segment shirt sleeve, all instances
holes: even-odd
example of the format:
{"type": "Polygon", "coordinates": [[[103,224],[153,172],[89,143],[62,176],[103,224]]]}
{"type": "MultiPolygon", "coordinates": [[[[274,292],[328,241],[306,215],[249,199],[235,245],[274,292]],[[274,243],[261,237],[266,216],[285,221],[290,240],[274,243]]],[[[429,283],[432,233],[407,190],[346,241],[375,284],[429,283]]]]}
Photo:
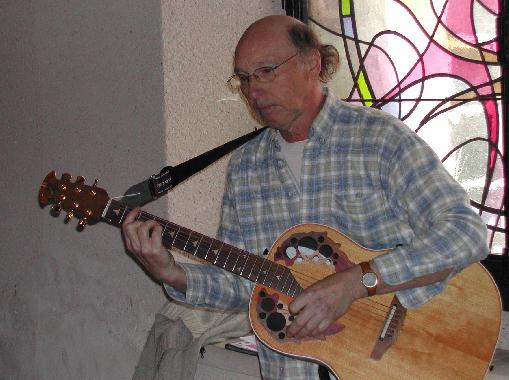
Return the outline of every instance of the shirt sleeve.
{"type": "MultiPolygon", "coordinates": [[[[168,296],[174,299],[198,306],[204,306],[222,309],[237,310],[245,310],[248,305],[253,285],[250,281],[213,265],[191,264],[181,264],[181,265],[186,274],[187,282],[187,289],[185,294],[167,285],[163,286],[168,296]]],[[[236,247],[240,249],[244,248],[241,236],[237,215],[235,209],[235,204],[230,184],[229,176],[227,176],[225,191],[223,195],[223,202],[221,214],[220,224],[217,236],[219,240],[236,247]]]]}
{"type": "MultiPolygon", "coordinates": [[[[470,206],[466,192],[449,174],[431,148],[413,133],[405,136],[399,143],[382,171],[382,175],[388,178],[386,195],[393,211],[406,218],[415,234],[412,241],[374,259],[384,281],[391,285],[397,285],[416,278],[452,268],[454,274],[471,264],[484,258],[488,255],[486,227],[481,219],[470,206]]],[[[397,293],[400,300],[406,307],[416,307],[424,303],[443,290],[447,280],[424,287],[409,289],[397,293]]]]}

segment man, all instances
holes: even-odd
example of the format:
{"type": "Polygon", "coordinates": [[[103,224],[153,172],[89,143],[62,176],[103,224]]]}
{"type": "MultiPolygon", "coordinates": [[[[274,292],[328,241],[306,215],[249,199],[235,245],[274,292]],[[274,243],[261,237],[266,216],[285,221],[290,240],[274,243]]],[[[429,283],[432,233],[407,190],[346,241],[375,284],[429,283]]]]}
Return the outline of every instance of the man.
{"type": "MultiPolygon", "coordinates": [[[[443,290],[449,277],[487,255],[485,227],[480,218],[470,209],[465,192],[447,173],[430,148],[398,120],[382,112],[341,102],[322,83],[335,71],[337,57],[330,47],[320,45],[307,26],[288,16],[270,16],[251,25],[242,36],[235,50],[233,84],[238,86],[252,111],[270,128],[235,152],[229,163],[218,239],[253,253],[262,253],[287,228],[300,223],[320,223],[336,228],[368,248],[391,250],[362,266],[358,265],[315,282],[291,303],[290,312],[299,316],[287,329],[287,335],[299,338],[319,336],[358,299],[371,295],[395,292],[405,307],[418,307],[443,290]],[[362,280],[367,271],[377,275],[372,284],[362,280]]],[[[252,284],[215,267],[188,264],[177,265],[161,244],[161,227],[155,222],[136,222],[137,210],[132,210],[123,225],[126,247],[155,278],[163,284],[171,297],[196,305],[205,305],[225,309],[244,309],[248,306],[252,284]]],[[[259,345],[261,371],[264,379],[318,379],[317,365],[285,356],[259,345]]]]}

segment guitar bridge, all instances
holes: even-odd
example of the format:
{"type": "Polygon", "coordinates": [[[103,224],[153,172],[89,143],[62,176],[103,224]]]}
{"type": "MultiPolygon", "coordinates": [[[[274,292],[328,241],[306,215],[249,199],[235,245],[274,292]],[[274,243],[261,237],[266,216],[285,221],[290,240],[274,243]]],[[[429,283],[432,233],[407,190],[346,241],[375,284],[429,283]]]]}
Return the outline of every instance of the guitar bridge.
{"type": "Polygon", "coordinates": [[[383,355],[396,340],[405,318],[407,309],[401,304],[395,295],[391,304],[391,306],[387,314],[383,325],[370,357],[375,360],[380,360],[383,355]]]}

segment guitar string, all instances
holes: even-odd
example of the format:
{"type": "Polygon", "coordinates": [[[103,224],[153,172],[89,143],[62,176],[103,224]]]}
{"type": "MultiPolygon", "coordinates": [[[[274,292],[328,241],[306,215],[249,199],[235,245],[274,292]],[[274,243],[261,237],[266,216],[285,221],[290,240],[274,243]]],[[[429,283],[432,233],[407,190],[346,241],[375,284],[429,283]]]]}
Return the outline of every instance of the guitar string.
{"type": "MultiPolygon", "coordinates": [[[[385,316],[390,306],[388,306],[383,303],[364,298],[356,301],[371,307],[367,310],[373,313],[379,310],[382,314],[377,315],[385,318],[385,316]],[[381,306],[384,308],[375,307],[371,306],[374,304],[376,306],[381,306]]],[[[151,220],[158,222],[162,226],[164,226],[163,237],[169,224],[175,227],[180,227],[177,225],[141,210],[137,217],[137,221],[141,219],[144,221],[151,220]]],[[[294,270],[293,273],[296,273],[303,277],[310,279],[311,282],[305,284],[308,286],[322,279],[321,278],[317,279],[310,275],[294,270]]],[[[210,240],[210,245],[217,240],[196,232],[195,232],[200,238],[200,242],[204,239],[210,240]]],[[[172,247],[179,236],[180,229],[176,231],[176,235],[172,243],[172,247]]],[[[265,260],[263,257],[246,252],[251,256],[265,260]]],[[[123,215],[126,215],[131,209],[126,206],[123,215]]],[[[181,227],[181,228],[190,232],[189,236],[194,232],[186,228],[181,227]]],[[[277,265],[281,265],[269,260],[268,261],[277,265]]],[[[235,250],[241,251],[239,248],[233,247],[235,250]]],[[[186,244],[190,237],[190,236],[186,239],[186,244]]]]}
{"type": "MultiPolygon", "coordinates": [[[[209,244],[212,246],[214,242],[219,242],[219,241],[188,229],[177,225],[143,211],[138,214],[137,220],[154,220],[164,227],[163,237],[169,225],[180,228],[175,231],[176,235],[173,241],[173,246],[179,235],[181,229],[189,231],[189,236],[194,232],[201,241],[204,239],[209,240],[209,244]]],[[[358,302],[367,305],[370,312],[381,312],[381,314],[377,314],[377,316],[385,318],[390,306],[372,299],[363,298],[356,301],[358,302]]],[[[316,278],[306,273],[304,273],[294,269],[292,273],[297,273],[301,276],[310,280],[312,282],[306,283],[308,286],[322,278],[316,278]]],[[[251,254],[247,252],[247,254],[252,255],[257,258],[265,259],[260,256],[251,254]]],[[[272,264],[281,265],[271,261],[269,260],[272,264]]],[[[126,207],[126,212],[130,211],[130,209],[126,207]]],[[[239,251],[243,251],[235,247],[233,248],[239,251]]],[[[186,242],[189,240],[190,236],[186,240],[186,242]]],[[[347,314],[345,318],[349,318],[347,314]]],[[[184,240],[178,239],[182,242],[184,240]]]]}
{"type": "MultiPolygon", "coordinates": [[[[361,312],[365,313],[367,312],[373,315],[375,320],[385,320],[389,311],[390,307],[383,304],[378,304],[384,307],[383,309],[378,307],[372,307],[373,301],[372,299],[357,299],[353,304],[353,305],[357,304],[357,306],[362,305],[366,306],[367,310],[363,308],[361,312]]],[[[340,317],[341,318],[353,319],[348,316],[352,313],[347,313],[340,317]]],[[[357,318],[353,318],[354,322],[357,318]]]]}
{"type": "MultiPolygon", "coordinates": [[[[335,322],[350,322],[354,324],[359,322],[359,319],[351,315],[352,313],[351,312],[347,312],[347,313],[339,317],[335,322]]],[[[380,323],[384,322],[386,318],[386,314],[382,315],[383,314],[376,314],[369,320],[376,323],[382,322],[380,323]]],[[[284,311],[283,315],[289,316],[293,316],[289,310],[287,305],[283,304],[282,308],[274,308],[272,311],[276,310],[279,312],[284,311]]],[[[365,315],[365,311],[362,311],[364,316],[365,315]]],[[[270,311],[265,311],[269,314],[270,311]]],[[[298,318],[298,315],[293,317],[298,318]]],[[[372,312],[369,310],[368,308],[368,312],[372,312]]]]}
{"type": "MultiPolygon", "coordinates": [[[[175,231],[177,235],[173,241],[174,244],[181,228],[190,232],[189,237],[186,241],[187,242],[193,232],[200,238],[200,241],[206,239],[210,241],[210,245],[217,240],[187,229],[142,211],[138,215],[137,219],[152,220],[157,221],[160,225],[164,227],[163,234],[163,239],[168,225],[179,228],[175,231]]],[[[374,314],[374,321],[379,320],[383,322],[387,317],[388,310],[390,309],[390,304],[389,306],[383,303],[364,298],[356,301],[369,307],[367,311],[371,314],[374,314]],[[373,304],[383,307],[383,309],[377,307],[373,307],[373,304]]],[[[358,323],[358,319],[350,316],[350,312],[340,317],[344,321],[350,321],[354,323],[358,323]]],[[[310,278],[313,283],[319,280],[305,273],[300,273],[301,276],[310,278]]],[[[125,208],[122,218],[131,209],[125,208]]],[[[266,260],[262,257],[257,255],[252,255],[255,257],[266,260]]],[[[233,247],[237,250],[242,251],[237,248],[233,247]]],[[[408,316],[406,318],[411,320],[408,316]]]]}
{"type": "MultiPolygon", "coordinates": [[[[293,270],[292,273],[293,275],[295,273],[301,276],[300,280],[303,280],[299,283],[306,286],[303,287],[306,288],[321,279],[308,274],[297,270],[293,270]]],[[[369,304],[373,307],[378,307],[378,310],[386,314],[388,306],[380,302],[374,301],[372,298],[367,301],[363,301],[362,303],[369,304]]],[[[177,235],[173,241],[177,241],[177,240],[181,243],[189,241],[187,239],[183,239],[177,235]]],[[[262,260],[267,260],[260,256],[255,255],[250,253],[246,253],[254,257],[264,259],[262,260]]],[[[274,262],[268,259],[272,264],[281,265],[274,262]]],[[[225,267],[227,263],[225,261],[224,265],[225,267]]],[[[237,250],[238,248],[233,247],[237,250]]],[[[290,268],[284,267],[288,269],[290,268]]]]}
{"type": "MultiPolygon", "coordinates": [[[[358,300],[358,302],[369,306],[369,310],[373,313],[379,311],[383,314],[378,314],[376,315],[384,317],[390,307],[385,304],[372,299],[363,298],[358,300]]],[[[210,246],[212,246],[214,242],[219,241],[201,234],[182,227],[182,229],[189,231],[189,236],[184,235],[185,239],[181,239],[179,234],[184,232],[177,231],[172,245],[174,247],[177,240],[185,246],[193,233],[200,239],[200,243],[204,238],[210,240],[210,246]]],[[[177,225],[152,215],[148,214],[144,211],[139,214],[137,219],[145,221],[149,220],[153,220],[157,222],[166,229],[170,224],[177,227],[177,225]]],[[[311,275],[294,269],[292,272],[302,276],[302,282],[305,286],[305,288],[322,279],[323,278],[317,278],[311,275]]],[[[266,260],[263,257],[246,252],[248,254],[266,260]]],[[[243,252],[244,251],[232,246],[231,247],[239,252],[243,252]]],[[[270,260],[269,261],[273,264],[280,265],[270,260]]],[[[282,266],[286,269],[290,269],[287,266],[282,266]]],[[[226,265],[226,259],[224,265],[226,265]]]]}
{"type": "MultiPolygon", "coordinates": [[[[385,318],[387,314],[389,307],[383,303],[377,302],[371,299],[359,299],[358,302],[368,307],[368,311],[375,315],[377,317],[385,318]]],[[[177,234],[174,239],[174,241],[178,241],[181,243],[187,243],[189,239],[186,237],[184,239],[177,234]]],[[[307,278],[313,280],[309,284],[306,280],[305,282],[307,286],[319,280],[310,275],[306,275],[307,278]]],[[[262,257],[254,255],[252,256],[261,258],[262,257]]],[[[223,265],[226,266],[226,261],[223,265]]],[[[273,262],[269,260],[272,264],[273,262]]]]}
{"type": "MultiPolygon", "coordinates": [[[[369,308],[369,310],[370,310],[380,316],[380,315],[385,317],[391,306],[384,303],[376,299],[370,298],[359,298],[356,302],[363,304],[369,308]]],[[[301,285],[302,284],[303,284],[305,289],[306,288],[313,284],[318,280],[309,283],[306,281],[302,281],[301,285]]]]}
{"type": "MultiPolygon", "coordinates": [[[[172,223],[146,213],[147,212],[141,212],[136,219],[152,220],[156,221],[162,226],[164,226],[162,237],[165,238],[165,232],[169,225],[180,228],[175,231],[176,235],[172,242],[172,247],[179,236],[180,229],[183,229],[189,231],[189,236],[186,240],[186,245],[194,231],[186,229],[172,223]]],[[[383,322],[386,318],[386,313],[390,307],[379,302],[375,302],[371,299],[361,299],[356,301],[369,306],[372,306],[373,304],[383,306],[384,310],[379,309],[372,307],[368,307],[368,312],[374,315],[374,320],[379,320],[383,322]],[[381,311],[383,314],[376,314],[377,311],[381,311]]],[[[358,319],[350,316],[350,312],[340,317],[340,320],[347,322],[358,323],[358,319]]],[[[211,246],[216,240],[195,232],[196,236],[200,238],[200,243],[204,238],[210,241],[211,246]]],[[[310,278],[313,283],[321,279],[316,279],[312,276],[305,273],[300,273],[300,275],[309,279],[310,278]]],[[[239,248],[232,247],[240,252],[239,248]]],[[[255,257],[264,258],[260,256],[252,255],[255,257]]]]}

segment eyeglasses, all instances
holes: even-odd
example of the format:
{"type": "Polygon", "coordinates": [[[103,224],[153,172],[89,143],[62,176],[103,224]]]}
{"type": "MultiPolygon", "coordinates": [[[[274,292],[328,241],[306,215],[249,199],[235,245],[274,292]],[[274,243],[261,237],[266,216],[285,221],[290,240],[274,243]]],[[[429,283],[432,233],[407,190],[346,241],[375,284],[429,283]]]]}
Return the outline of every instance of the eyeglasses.
{"type": "Polygon", "coordinates": [[[254,70],[252,74],[244,75],[246,74],[239,74],[235,73],[228,79],[227,83],[230,88],[234,90],[245,89],[249,83],[252,77],[259,82],[270,82],[274,80],[276,76],[275,70],[283,65],[299,54],[298,52],[297,52],[279,64],[274,66],[268,66],[260,67],[254,70]]]}

